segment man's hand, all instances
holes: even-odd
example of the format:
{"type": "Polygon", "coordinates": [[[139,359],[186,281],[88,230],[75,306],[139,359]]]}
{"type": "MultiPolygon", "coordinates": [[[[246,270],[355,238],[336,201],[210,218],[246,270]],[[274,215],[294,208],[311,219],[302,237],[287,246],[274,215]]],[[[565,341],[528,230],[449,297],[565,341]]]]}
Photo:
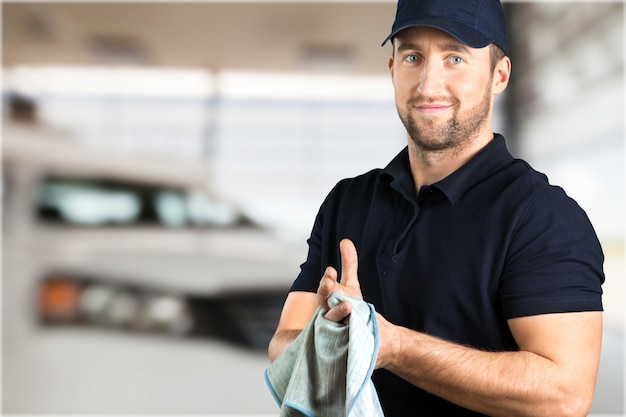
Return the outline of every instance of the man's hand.
{"type": "Polygon", "coordinates": [[[276,332],[269,344],[268,351],[269,358],[272,362],[287,348],[310,321],[319,307],[323,306],[327,311],[325,317],[332,321],[347,324],[352,308],[351,302],[346,301],[329,310],[328,299],[332,292],[339,292],[357,299],[363,299],[357,274],[358,264],[357,253],[353,243],[347,239],[340,241],[340,248],[342,267],[341,283],[337,282],[337,271],[331,267],[327,268],[318,288],[317,294],[304,291],[293,291],[287,297],[276,332]]]}
{"type": "Polygon", "coordinates": [[[358,258],[355,246],[351,240],[347,239],[343,239],[340,243],[340,247],[342,271],[341,279],[338,283],[338,274],[335,268],[331,267],[327,267],[318,287],[317,296],[319,305],[328,310],[324,317],[329,320],[347,324],[352,308],[350,301],[345,301],[333,308],[329,308],[328,301],[328,297],[334,292],[338,292],[359,299],[363,299],[357,274],[358,266],[358,258]]]}

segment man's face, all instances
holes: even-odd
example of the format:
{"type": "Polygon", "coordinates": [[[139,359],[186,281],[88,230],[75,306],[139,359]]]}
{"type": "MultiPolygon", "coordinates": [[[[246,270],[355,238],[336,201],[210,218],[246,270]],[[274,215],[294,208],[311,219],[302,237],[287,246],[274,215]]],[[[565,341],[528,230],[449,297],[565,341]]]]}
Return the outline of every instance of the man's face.
{"type": "Polygon", "coordinates": [[[389,64],[395,91],[396,105],[400,116],[414,145],[423,151],[440,151],[461,148],[475,138],[482,135],[491,135],[492,93],[493,75],[489,47],[479,49],[469,48],[444,32],[435,29],[421,28],[404,29],[394,40],[394,52],[389,64]]]}

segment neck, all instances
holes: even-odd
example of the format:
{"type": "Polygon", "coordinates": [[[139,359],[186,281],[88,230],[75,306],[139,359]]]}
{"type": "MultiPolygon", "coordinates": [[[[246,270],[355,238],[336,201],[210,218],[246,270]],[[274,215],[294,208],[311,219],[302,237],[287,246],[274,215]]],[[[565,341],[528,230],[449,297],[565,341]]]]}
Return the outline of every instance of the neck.
{"type": "Polygon", "coordinates": [[[422,186],[433,184],[445,178],[457,170],[466,163],[488,144],[494,137],[493,133],[489,132],[474,140],[469,141],[461,146],[439,151],[431,151],[420,149],[412,140],[408,140],[409,160],[417,194],[422,186]]]}

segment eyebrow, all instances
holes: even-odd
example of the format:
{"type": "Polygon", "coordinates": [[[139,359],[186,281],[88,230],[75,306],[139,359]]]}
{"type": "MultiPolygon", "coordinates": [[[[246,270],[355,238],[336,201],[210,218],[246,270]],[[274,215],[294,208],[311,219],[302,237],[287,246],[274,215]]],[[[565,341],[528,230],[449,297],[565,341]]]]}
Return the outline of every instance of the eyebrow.
{"type": "MultiPolygon", "coordinates": [[[[455,42],[446,42],[444,43],[438,43],[436,47],[438,51],[443,52],[450,51],[454,52],[465,53],[473,56],[472,50],[468,47],[463,44],[455,42]]],[[[413,43],[405,43],[398,46],[398,52],[402,52],[408,50],[417,50],[421,49],[420,45],[413,43]]]]}

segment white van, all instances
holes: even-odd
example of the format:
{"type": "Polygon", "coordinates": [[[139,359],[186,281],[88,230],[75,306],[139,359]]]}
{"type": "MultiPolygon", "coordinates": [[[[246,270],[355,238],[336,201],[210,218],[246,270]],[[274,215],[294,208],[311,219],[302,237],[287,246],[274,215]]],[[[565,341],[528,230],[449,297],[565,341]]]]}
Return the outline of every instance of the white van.
{"type": "Polygon", "coordinates": [[[93,150],[73,142],[69,137],[35,126],[8,124],[3,129],[3,167],[4,263],[3,267],[4,349],[4,412],[10,414],[119,414],[270,414],[278,410],[263,381],[263,371],[267,365],[266,346],[276,325],[284,298],[306,253],[305,247],[282,241],[269,231],[255,224],[233,206],[213,196],[207,186],[210,173],[205,165],[160,158],[145,158],[93,150]]]}

